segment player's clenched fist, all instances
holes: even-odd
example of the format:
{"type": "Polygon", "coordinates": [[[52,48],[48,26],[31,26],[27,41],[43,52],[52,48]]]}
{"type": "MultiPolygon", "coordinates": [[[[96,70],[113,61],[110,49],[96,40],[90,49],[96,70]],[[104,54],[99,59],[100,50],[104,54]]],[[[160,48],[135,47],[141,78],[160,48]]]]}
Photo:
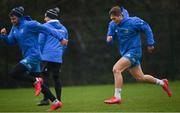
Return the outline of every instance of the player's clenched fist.
{"type": "Polygon", "coordinates": [[[112,36],[107,36],[107,37],[106,41],[109,42],[113,41],[112,40],[112,36]]]}
{"type": "Polygon", "coordinates": [[[64,45],[63,46],[68,44],[68,40],[64,39],[60,42],[62,44],[60,45],[64,45]]]}
{"type": "Polygon", "coordinates": [[[4,35],[7,33],[6,29],[4,28],[2,29],[1,30],[1,34],[4,35]]]}

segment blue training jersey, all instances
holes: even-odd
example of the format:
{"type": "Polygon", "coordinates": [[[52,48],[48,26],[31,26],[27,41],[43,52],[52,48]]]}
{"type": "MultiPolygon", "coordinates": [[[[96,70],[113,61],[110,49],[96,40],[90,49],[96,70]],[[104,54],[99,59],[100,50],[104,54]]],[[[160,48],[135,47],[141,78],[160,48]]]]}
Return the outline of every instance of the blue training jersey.
{"type": "Polygon", "coordinates": [[[1,35],[1,37],[6,43],[10,45],[17,44],[18,44],[19,48],[21,49],[23,58],[26,58],[31,59],[32,63],[33,61],[35,62],[39,61],[41,59],[40,56],[40,49],[38,41],[39,33],[43,33],[47,35],[52,35],[58,39],[59,41],[63,39],[61,35],[61,34],[44,26],[38,22],[33,20],[30,20],[25,17],[21,17],[19,21],[19,22],[18,26],[13,25],[9,34],[10,35],[1,35]]]}
{"type": "MultiPolygon", "coordinates": [[[[66,46],[61,45],[60,42],[51,35],[48,35],[40,34],[39,39],[41,54],[42,61],[47,61],[51,62],[62,63],[63,61],[63,54],[65,50],[66,46]]],[[[68,39],[68,32],[66,28],[57,20],[51,20],[49,21],[43,25],[52,29],[55,29],[63,35],[63,38],[68,39]]]]}
{"type": "Polygon", "coordinates": [[[119,51],[122,56],[127,52],[130,50],[137,48],[141,48],[141,42],[140,33],[143,32],[145,33],[147,40],[147,44],[148,46],[152,46],[155,42],[154,40],[152,31],[150,27],[146,22],[141,19],[137,17],[129,17],[127,18],[123,18],[123,20],[118,24],[114,23],[116,22],[111,21],[109,24],[107,35],[108,36],[112,36],[114,41],[115,37],[116,38],[118,42],[119,47],[119,51]]]}

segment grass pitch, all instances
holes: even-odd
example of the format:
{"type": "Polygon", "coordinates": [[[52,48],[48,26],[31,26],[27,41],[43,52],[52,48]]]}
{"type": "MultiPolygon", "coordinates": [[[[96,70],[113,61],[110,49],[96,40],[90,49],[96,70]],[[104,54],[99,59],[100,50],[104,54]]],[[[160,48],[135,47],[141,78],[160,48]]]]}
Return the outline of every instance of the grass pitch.
{"type": "MultiPolygon", "coordinates": [[[[170,99],[165,93],[160,86],[147,84],[138,84],[140,83],[126,84],[124,85],[122,93],[122,104],[116,105],[107,105],[103,103],[104,99],[106,99],[112,96],[114,92],[114,85],[108,85],[86,86],[64,87],[63,86],[62,93],[62,98],[63,106],[62,108],[57,110],[56,112],[180,112],[180,81],[175,81],[177,82],[170,82],[170,87],[173,91],[173,95],[170,99]]],[[[19,89],[1,89],[0,92],[0,112],[45,112],[51,106],[45,106],[41,107],[35,105],[42,97],[43,96],[37,97],[35,97],[33,88],[21,88],[19,89]]]]}

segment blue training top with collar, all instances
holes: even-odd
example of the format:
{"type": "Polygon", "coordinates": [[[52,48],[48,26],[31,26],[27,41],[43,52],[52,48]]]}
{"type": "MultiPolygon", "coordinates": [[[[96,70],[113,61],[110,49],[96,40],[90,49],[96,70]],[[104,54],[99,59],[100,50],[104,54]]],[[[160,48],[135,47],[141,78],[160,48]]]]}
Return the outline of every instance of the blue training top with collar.
{"type": "Polygon", "coordinates": [[[108,29],[107,36],[112,36],[114,41],[115,37],[116,38],[118,42],[119,47],[119,51],[122,56],[127,52],[132,49],[139,48],[141,49],[141,42],[140,33],[143,32],[145,33],[147,40],[147,44],[148,46],[152,46],[155,42],[154,40],[152,31],[150,27],[146,22],[141,19],[137,17],[126,17],[128,18],[123,18],[123,20],[118,24],[112,21],[109,23],[109,27],[108,29]]]}
{"type": "Polygon", "coordinates": [[[48,28],[39,23],[39,22],[32,20],[28,17],[21,17],[17,26],[13,25],[9,34],[10,35],[1,35],[1,39],[2,39],[9,45],[17,44],[21,50],[23,58],[31,59],[32,62],[39,62],[40,58],[41,60],[40,53],[40,49],[38,41],[39,33],[43,33],[47,35],[52,35],[57,39],[60,41],[63,39],[61,35],[58,32],[48,28]]]}
{"type": "MultiPolygon", "coordinates": [[[[52,36],[53,35],[48,35],[40,34],[39,39],[40,47],[41,51],[41,55],[42,61],[47,61],[51,62],[62,63],[63,61],[63,54],[65,50],[66,46],[62,46],[59,41],[52,36]]],[[[68,39],[68,32],[66,28],[57,20],[51,20],[47,22],[43,25],[50,28],[55,29],[60,32],[63,36],[63,38],[68,39]]]]}

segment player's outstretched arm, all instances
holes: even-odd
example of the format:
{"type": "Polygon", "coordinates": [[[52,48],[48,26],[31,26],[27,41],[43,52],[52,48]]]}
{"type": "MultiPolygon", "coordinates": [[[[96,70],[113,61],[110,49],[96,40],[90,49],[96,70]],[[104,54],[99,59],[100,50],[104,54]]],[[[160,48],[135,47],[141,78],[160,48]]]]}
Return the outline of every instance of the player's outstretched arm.
{"type": "Polygon", "coordinates": [[[68,42],[59,31],[58,33],[58,30],[52,29],[45,26],[36,21],[34,21],[30,23],[29,22],[28,26],[32,31],[33,29],[33,33],[34,32],[42,33],[46,35],[51,35],[55,38],[59,40],[60,42],[63,41],[62,45],[63,44],[65,43],[63,42],[68,42]]]}
{"type": "Polygon", "coordinates": [[[7,35],[7,31],[6,28],[2,28],[1,30],[1,34],[0,38],[4,40],[8,45],[14,45],[16,42],[16,40],[13,34],[13,27],[11,30],[9,34],[10,35],[7,35]]]}

